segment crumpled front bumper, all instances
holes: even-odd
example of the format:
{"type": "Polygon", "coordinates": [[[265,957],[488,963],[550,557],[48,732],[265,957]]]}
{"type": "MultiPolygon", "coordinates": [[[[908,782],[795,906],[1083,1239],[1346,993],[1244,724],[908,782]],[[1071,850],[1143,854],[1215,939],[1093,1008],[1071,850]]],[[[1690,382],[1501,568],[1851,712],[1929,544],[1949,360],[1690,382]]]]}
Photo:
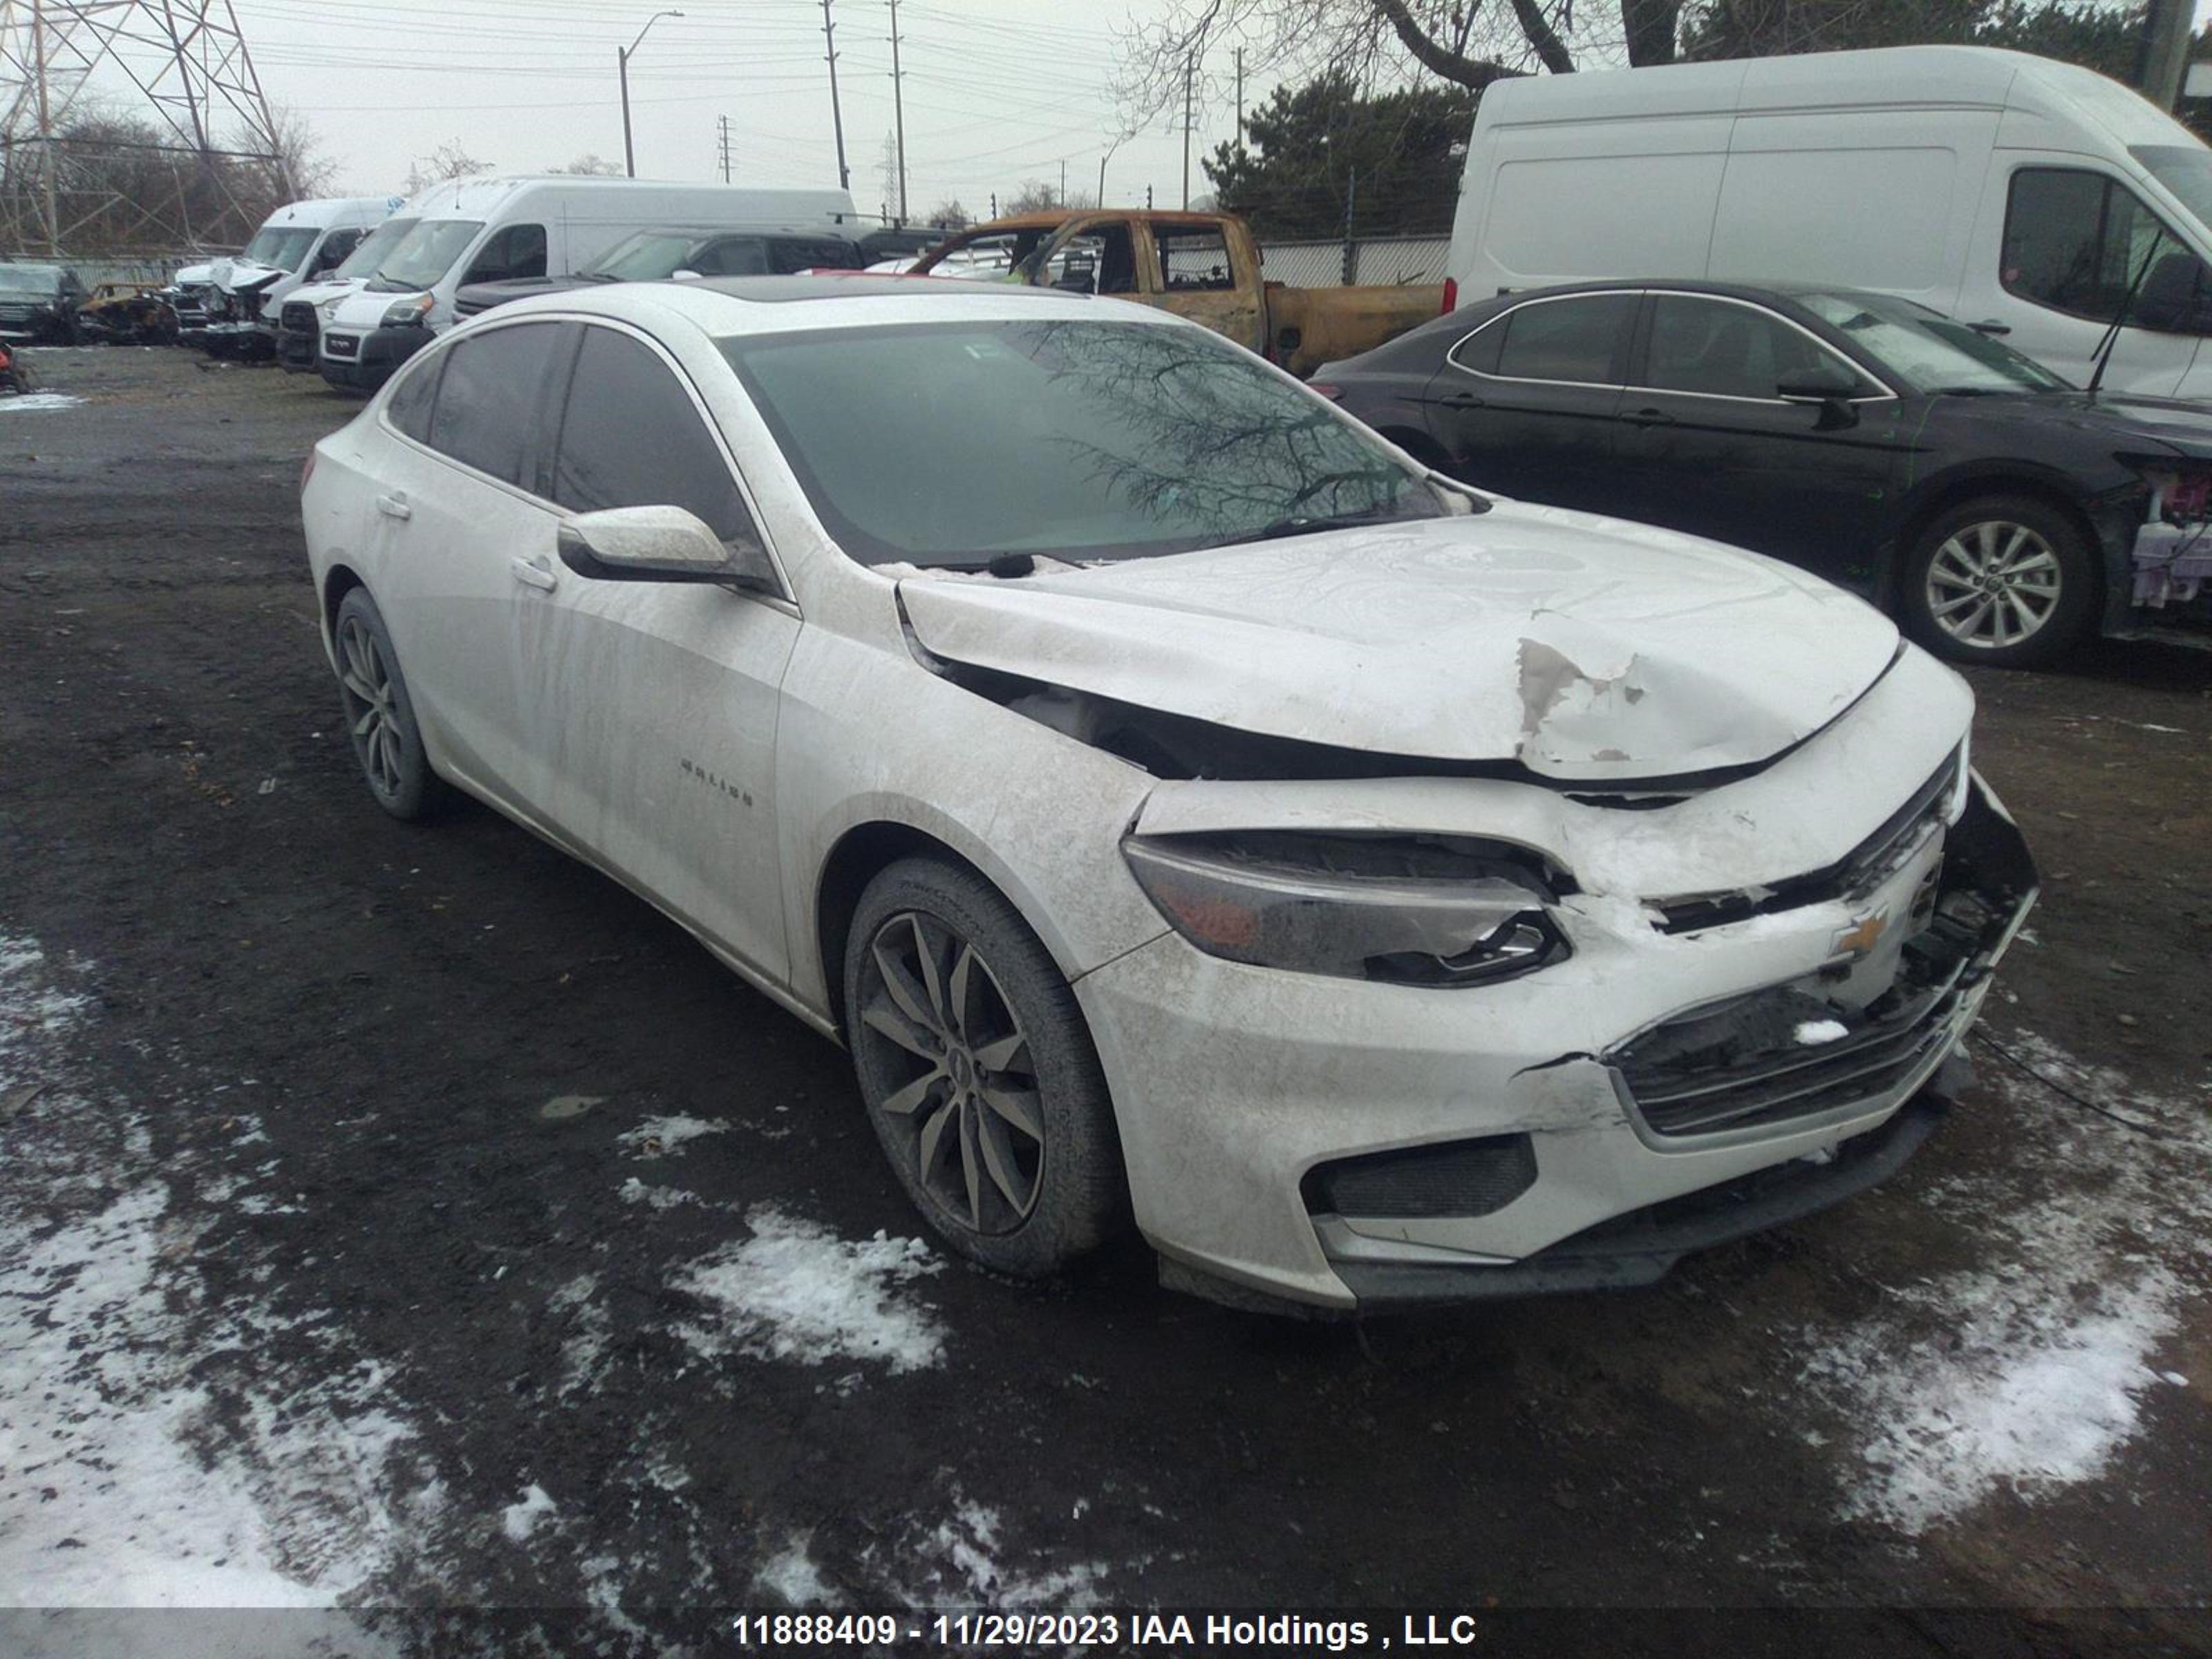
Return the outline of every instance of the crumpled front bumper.
{"type": "Polygon", "coordinates": [[[1609,939],[1584,932],[1573,958],[1522,980],[1471,993],[1429,991],[1285,974],[1214,960],[1170,934],[1078,981],[1116,1100],[1139,1225],[1163,1257],[1163,1280],[1224,1301],[1310,1312],[1429,1305],[1650,1283],[1684,1255],[1826,1208],[1887,1176],[1925,1142],[1968,1074],[1958,1053],[2001,957],[2036,897],[2033,866],[2017,828],[1977,776],[1941,841],[1894,873],[1874,900],[1822,902],[1674,938],[1629,925],[1609,939]],[[1890,951],[1923,993],[1899,1034],[1875,1029],[1894,999],[1877,995],[1833,1051],[1761,1049],[1753,1037],[1711,1064],[1727,1087],[1751,1089],[1741,1116],[1664,1133],[1628,1085],[1639,1041],[1740,1004],[1749,1010],[1850,972],[1835,963],[1837,940],[1878,911],[1911,917],[1919,932],[1890,951]],[[1802,1065],[1814,1085],[1776,1106],[1774,1075],[1802,1065]],[[1454,1213],[1451,1192],[1473,1195],[1454,1213]]]}

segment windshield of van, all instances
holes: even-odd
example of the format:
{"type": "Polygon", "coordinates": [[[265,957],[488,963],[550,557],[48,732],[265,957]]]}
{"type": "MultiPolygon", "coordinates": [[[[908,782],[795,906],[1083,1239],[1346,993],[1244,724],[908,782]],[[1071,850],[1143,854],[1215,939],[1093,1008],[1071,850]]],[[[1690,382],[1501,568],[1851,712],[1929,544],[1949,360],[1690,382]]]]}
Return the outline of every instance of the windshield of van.
{"type": "Polygon", "coordinates": [[[59,292],[61,285],[61,273],[58,268],[0,264],[0,292],[51,295],[59,292]]]}
{"type": "Polygon", "coordinates": [[[2208,234],[2212,234],[2212,149],[2198,144],[2184,146],[2132,146],[2129,153],[2184,205],[2208,234]]]}
{"type": "Polygon", "coordinates": [[[694,234],[644,230],[627,239],[579,275],[596,281],[642,281],[664,279],[684,265],[688,253],[700,239],[694,234]]]}
{"type": "Polygon", "coordinates": [[[365,285],[372,292],[416,292],[432,288],[448,273],[483,228],[483,221],[425,220],[417,222],[377,267],[374,276],[365,285]]]}
{"type": "Polygon", "coordinates": [[[307,226],[264,227],[259,230],[244,249],[241,258],[290,271],[298,270],[308,251],[321,233],[321,228],[307,226]]]}
{"type": "Polygon", "coordinates": [[[1158,323],[981,320],[744,336],[720,341],[818,515],[844,550],[860,562],[977,568],[1000,553],[1031,552],[1082,561],[1141,557],[1361,524],[1443,517],[1444,500],[1382,444],[1322,400],[1206,330],[1158,323]]]}
{"type": "Polygon", "coordinates": [[[419,222],[414,217],[388,219],[374,228],[331,274],[334,278],[361,278],[374,275],[383,260],[419,222]]]}
{"type": "Polygon", "coordinates": [[[2001,342],[1912,302],[1867,294],[1812,292],[1795,295],[1809,311],[1844,332],[1856,348],[1893,379],[1920,392],[1966,394],[2064,390],[2070,384],[2001,342]]]}

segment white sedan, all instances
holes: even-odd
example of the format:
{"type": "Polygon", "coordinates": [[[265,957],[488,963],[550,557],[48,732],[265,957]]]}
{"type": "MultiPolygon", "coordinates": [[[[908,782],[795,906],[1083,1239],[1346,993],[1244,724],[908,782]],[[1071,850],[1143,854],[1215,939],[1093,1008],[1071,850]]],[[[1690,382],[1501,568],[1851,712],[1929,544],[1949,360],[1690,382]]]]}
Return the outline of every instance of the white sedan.
{"type": "Polygon", "coordinates": [[[915,1206],[957,1250],[1010,1273],[1045,1273],[1133,1222],[1174,1284],[1231,1300],[1346,1310],[1650,1281],[1683,1253],[1831,1204],[1894,1169],[1931,1130],[1959,1081],[1956,1053],[2035,887],[2022,839],[1966,761],[1971,694],[1860,600],[1778,563],[1650,528],[1493,500],[1434,475],[1293,380],[1201,327],[1136,306],[1038,290],[854,276],[627,285],[514,303],[441,337],[312,456],[302,495],[308,555],[356,748],[376,801],[410,819],[465,790],[627,884],[691,930],[739,974],[852,1054],[863,1109],[915,1206]]]}

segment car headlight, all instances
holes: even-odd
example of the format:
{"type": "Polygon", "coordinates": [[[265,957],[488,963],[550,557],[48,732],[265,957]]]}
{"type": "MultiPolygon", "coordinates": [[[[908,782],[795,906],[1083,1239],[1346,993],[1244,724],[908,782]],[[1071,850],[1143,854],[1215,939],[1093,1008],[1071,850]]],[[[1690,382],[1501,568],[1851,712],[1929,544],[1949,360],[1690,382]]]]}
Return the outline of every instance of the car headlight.
{"type": "Polygon", "coordinates": [[[1304,973],[1417,986],[1454,987],[1492,983],[1534,971],[1565,957],[1570,950],[1547,908],[1569,884],[1532,854],[1504,846],[1424,838],[1339,836],[1285,832],[1218,836],[1126,837],[1121,850],[1136,880],[1172,927],[1198,949],[1228,960],[1304,973]]]}
{"type": "Polygon", "coordinates": [[[434,303],[434,295],[423,294],[394,302],[382,316],[380,327],[406,327],[423,325],[434,303]]]}

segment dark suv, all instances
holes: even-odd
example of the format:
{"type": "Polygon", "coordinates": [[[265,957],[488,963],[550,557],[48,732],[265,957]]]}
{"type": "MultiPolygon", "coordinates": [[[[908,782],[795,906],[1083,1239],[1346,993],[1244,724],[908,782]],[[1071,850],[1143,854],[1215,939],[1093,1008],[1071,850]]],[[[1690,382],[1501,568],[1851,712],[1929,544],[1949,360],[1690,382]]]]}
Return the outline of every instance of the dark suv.
{"type": "Polygon", "coordinates": [[[76,344],[82,338],[77,313],[88,293],[75,270],[59,265],[0,262],[0,337],[19,337],[36,343],[76,344]]]}

